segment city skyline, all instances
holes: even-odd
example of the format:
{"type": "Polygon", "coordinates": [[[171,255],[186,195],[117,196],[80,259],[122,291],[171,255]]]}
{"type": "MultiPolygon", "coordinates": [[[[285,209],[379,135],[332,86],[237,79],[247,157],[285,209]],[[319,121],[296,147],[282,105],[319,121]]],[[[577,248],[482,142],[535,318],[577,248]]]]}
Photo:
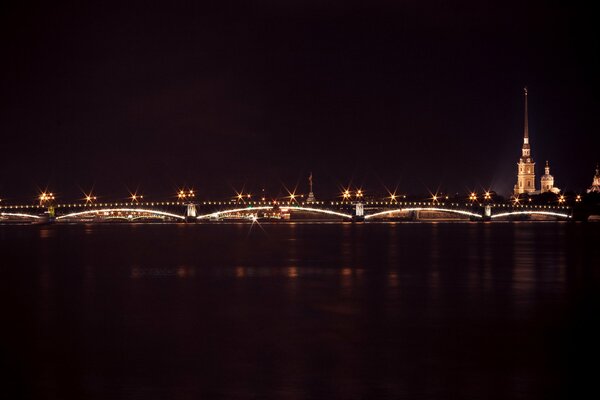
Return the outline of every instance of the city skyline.
{"type": "MultiPolygon", "coordinates": [[[[236,200],[248,198],[265,201],[297,196],[299,198],[317,198],[313,192],[312,172],[304,183],[300,178],[292,186],[282,182],[251,186],[245,183],[240,186],[227,185],[229,190],[210,188],[200,188],[188,185],[173,186],[171,191],[163,188],[153,193],[148,193],[138,186],[132,190],[127,187],[118,192],[102,192],[93,186],[89,186],[85,189],[78,185],[78,193],[72,190],[60,192],[47,185],[29,193],[21,193],[16,196],[8,197],[0,197],[0,201],[20,201],[26,203],[41,200],[58,200],[91,202],[96,200],[103,201],[137,201],[146,198],[155,200],[182,199],[181,193],[194,193],[193,197],[202,197],[207,200],[211,194],[218,193],[214,198],[222,201],[227,199],[236,200]]],[[[562,190],[554,185],[554,178],[549,172],[549,164],[547,160],[544,167],[545,173],[540,175],[539,191],[535,189],[528,193],[499,192],[492,186],[467,187],[463,190],[452,191],[447,189],[442,185],[435,187],[428,187],[424,185],[420,189],[412,190],[398,186],[388,186],[381,182],[372,186],[350,181],[346,184],[339,182],[329,187],[321,186],[322,191],[318,194],[328,199],[349,197],[392,198],[406,196],[414,198],[448,195],[454,197],[484,196],[487,192],[508,199],[521,196],[535,196],[547,192],[551,192],[557,196],[564,195],[574,196],[589,193],[597,180],[598,170],[596,165],[596,173],[592,178],[593,184],[581,188],[562,190]]],[[[182,197],[190,200],[187,194],[182,197]]]]}
{"type": "Polygon", "coordinates": [[[83,5],[77,8],[41,6],[37,13],[16,4],[8,9],[10,33],[1,39],[6,48],[6,63],[2,66],[3,104],[1,114],[4,156],[0,160],[0,197],[17,197],[47,187],[67,197],[76,197],[79,186],[115,196],[138,186],[148,193],[168,193],[184,185],[206,190],[209,197],[225,194],[232,187],[304,183],[308,173],[315,173],[315,190],[353,182],[360,186],[398,186],[408,191],[445,190],[453,193],[487,187],[508,195],[514,186],[514,162],[521,141],[522,121],[521,87],[527,85],[531,93],[529,125],[537,161],[551,160],[552,171],[562,191],[585,189],[598,158],[596,62],[590,55],[594,35],[589,13],[574,7],[519,3],[518,13],[473,2],[477,17],[466,8],[393,5],[381,1],[366,5],[345,2],[342,15],[338,2],[277,5],[261,1],[254,6],[222,7],[136,7],[132,4],[114,8],[83,5]]]}
{"type": "MultiPolygon", "coordinates": [[[[512,190],[507,193],[503,193],[490,185],[475,187],[471,185],[467,191],[473,195],[479,192],[483,193],[492,192],[504,196],[536,195],[541,193],[550,192],[557,194],[566,192],[572,194],[585,192],[587,188],[568,188],[565,192],[554,186],[554,178],[550,173],[549,161],[546,160],[544,168],[545,173],[540,175],[539,191],[536,176],[537,172],[531,152],[532,146],[530,142],[529,131],[528,91],[526,86],[523,90],[523,104],[524,108],[522,153],[518,163],[517,174],[517,182],[512,190]]],[[[240,191],[235,187],[229,182],[230,189],[238,196],[243,192],[247,185],[251,187],[244,195],[260,198],[264,201],[267,197],[274,199],[284,197],[297,192],[299,197],[306,195],[314,200],[313,187],[313,174],[311,170],[307,178],[308,186],[299,178],[293,186],[288,186],[283,182],[276,184],[267,182],[248,184],[247,180],[242,182],[240,191]]],[[[401,193],[419,196],[426,192],[431,195],[441,193],[459,196],[465,194],[457,190],[449,190],[441,183],[432,188],[423,184],[423,187],[412,190],[406,188],[400,189],[398,182],[395,187],[386,185],[380,180],[378,187],[370,192],[373,197],[386,192],[393,196],[401,193]]],[[[348,184],[336,183],[337,188],[343,190],[337,194],[329,188],[324,190],[326,197],[343,197],[343,191],[366,192],[367,180],[362,174],[362,183],[353,183],[353,179],[347,180],[348,184]]],[[[80,191],[84,196],[78,200],[91,201],[94,191],[94,185],[88,185],[89,191],[78,185],[80,191]]],[[[193,185],[184,184],[176,186],[176,191],[179,195],[187,190],[199,192],[193,185]]],[[[37,193],[41,199],[49,194],[55,196],[47,184],[44,188],[38,187],[37,193]]],[[[139,183],[134,190],[127,188],[128,195],[126,198],[135,200],[140,189],[139,183]]],[[[212,187],[208,192],[221,198],[227,194],[212,187]]],[[[158,196],[165,196],[165,189],[158,191],[158,196]]],[[[503,181],[497,186],[502,187],[507,186],[503,181]]],[[[115,199],[115,191],[108,195],[115,199]]]]}

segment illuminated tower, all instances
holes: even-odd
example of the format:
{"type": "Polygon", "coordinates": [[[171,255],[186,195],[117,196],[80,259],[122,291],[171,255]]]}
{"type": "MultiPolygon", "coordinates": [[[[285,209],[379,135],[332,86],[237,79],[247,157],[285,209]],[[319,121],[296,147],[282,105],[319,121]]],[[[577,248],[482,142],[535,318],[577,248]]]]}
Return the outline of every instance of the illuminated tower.
{"type": "Polygon", "coordinates": [[[514,188],[514,195],[525,194],[532,194],[536,192],[535,185],[535,164],[531,156],[531,152],[529,140],[528,121],[527,89],[525,87],[524,92],[524,141],[522,149],[522,155],[518,163],[518,170],[517,183],[514,188]]]}
{"type": "Polygon", "coordinates": [[[308,179],[309,181],[309,193],[307,198],[307,202],[311,203],[316,201],[313,191],[313,183],[312,172],[311,172],[308,179]]]}
{"type": "Polygon", "coordinates": [[[587,191],[587,193],[592,193],[592,192],[596,193],[600,193],[600,169],[598,165],[596,167],[595,174],[592,185],[587,191]]]}
{"type": "Polygon", "coordinates": [[[540,192],[542,193],[551,192],[557,194],[561,191],[560,190],[559,188],[554,187],[554,178],[550,173],[550,169],[548,161],[546,161],[545,172],[545,173],[541,178],[541,183],[540,192]]]}

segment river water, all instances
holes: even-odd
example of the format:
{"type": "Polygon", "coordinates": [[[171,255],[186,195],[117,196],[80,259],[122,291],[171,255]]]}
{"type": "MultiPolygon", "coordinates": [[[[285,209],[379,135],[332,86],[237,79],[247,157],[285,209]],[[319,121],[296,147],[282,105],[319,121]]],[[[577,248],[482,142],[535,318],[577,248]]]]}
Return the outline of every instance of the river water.
{"type": "Polygon", "coordinates": [[[593,385],[598,367],[586,368],[583,359],[598,364],[600,330],[594,326],[600,307],[600,223],[514,223],[400,223],[152,224],[117,224],[29,226],[0,226],[0,294],[2,318],[0,353],[3,366],[2,391],[16,393],[10,398],[79,399],[271,399],[541,399],[566,397],[593,385]]]}

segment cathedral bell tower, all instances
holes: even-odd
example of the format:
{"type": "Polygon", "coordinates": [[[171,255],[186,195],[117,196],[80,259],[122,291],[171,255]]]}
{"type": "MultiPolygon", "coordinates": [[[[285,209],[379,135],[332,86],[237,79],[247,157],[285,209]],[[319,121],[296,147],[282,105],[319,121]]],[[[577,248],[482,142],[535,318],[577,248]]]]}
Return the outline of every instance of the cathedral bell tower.
{"type": "Polygon", "coordinates": [[[516,196],[520,194],[531,194],[536,193],[535,182],[535,164],[531,156],[531,150],[529,141],[528,120],[528,111],[527,88],[524,88],[524,140],[522,148],[522,155],[519,160],[518,164],[517,183],[514,188],[514,195],[516,196]]]}

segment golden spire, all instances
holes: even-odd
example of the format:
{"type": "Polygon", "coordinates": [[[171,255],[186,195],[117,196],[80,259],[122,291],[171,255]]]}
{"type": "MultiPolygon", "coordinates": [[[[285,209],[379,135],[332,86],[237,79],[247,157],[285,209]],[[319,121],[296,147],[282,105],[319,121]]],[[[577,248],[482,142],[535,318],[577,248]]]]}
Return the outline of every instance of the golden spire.
{"type": "Polygon", "coordinates": [[[525,87],[524,90],[524,143],[528,143],[529,134],[528,129],[528,102],[527,95],[528,97],[527,87],[525,87]]]}

